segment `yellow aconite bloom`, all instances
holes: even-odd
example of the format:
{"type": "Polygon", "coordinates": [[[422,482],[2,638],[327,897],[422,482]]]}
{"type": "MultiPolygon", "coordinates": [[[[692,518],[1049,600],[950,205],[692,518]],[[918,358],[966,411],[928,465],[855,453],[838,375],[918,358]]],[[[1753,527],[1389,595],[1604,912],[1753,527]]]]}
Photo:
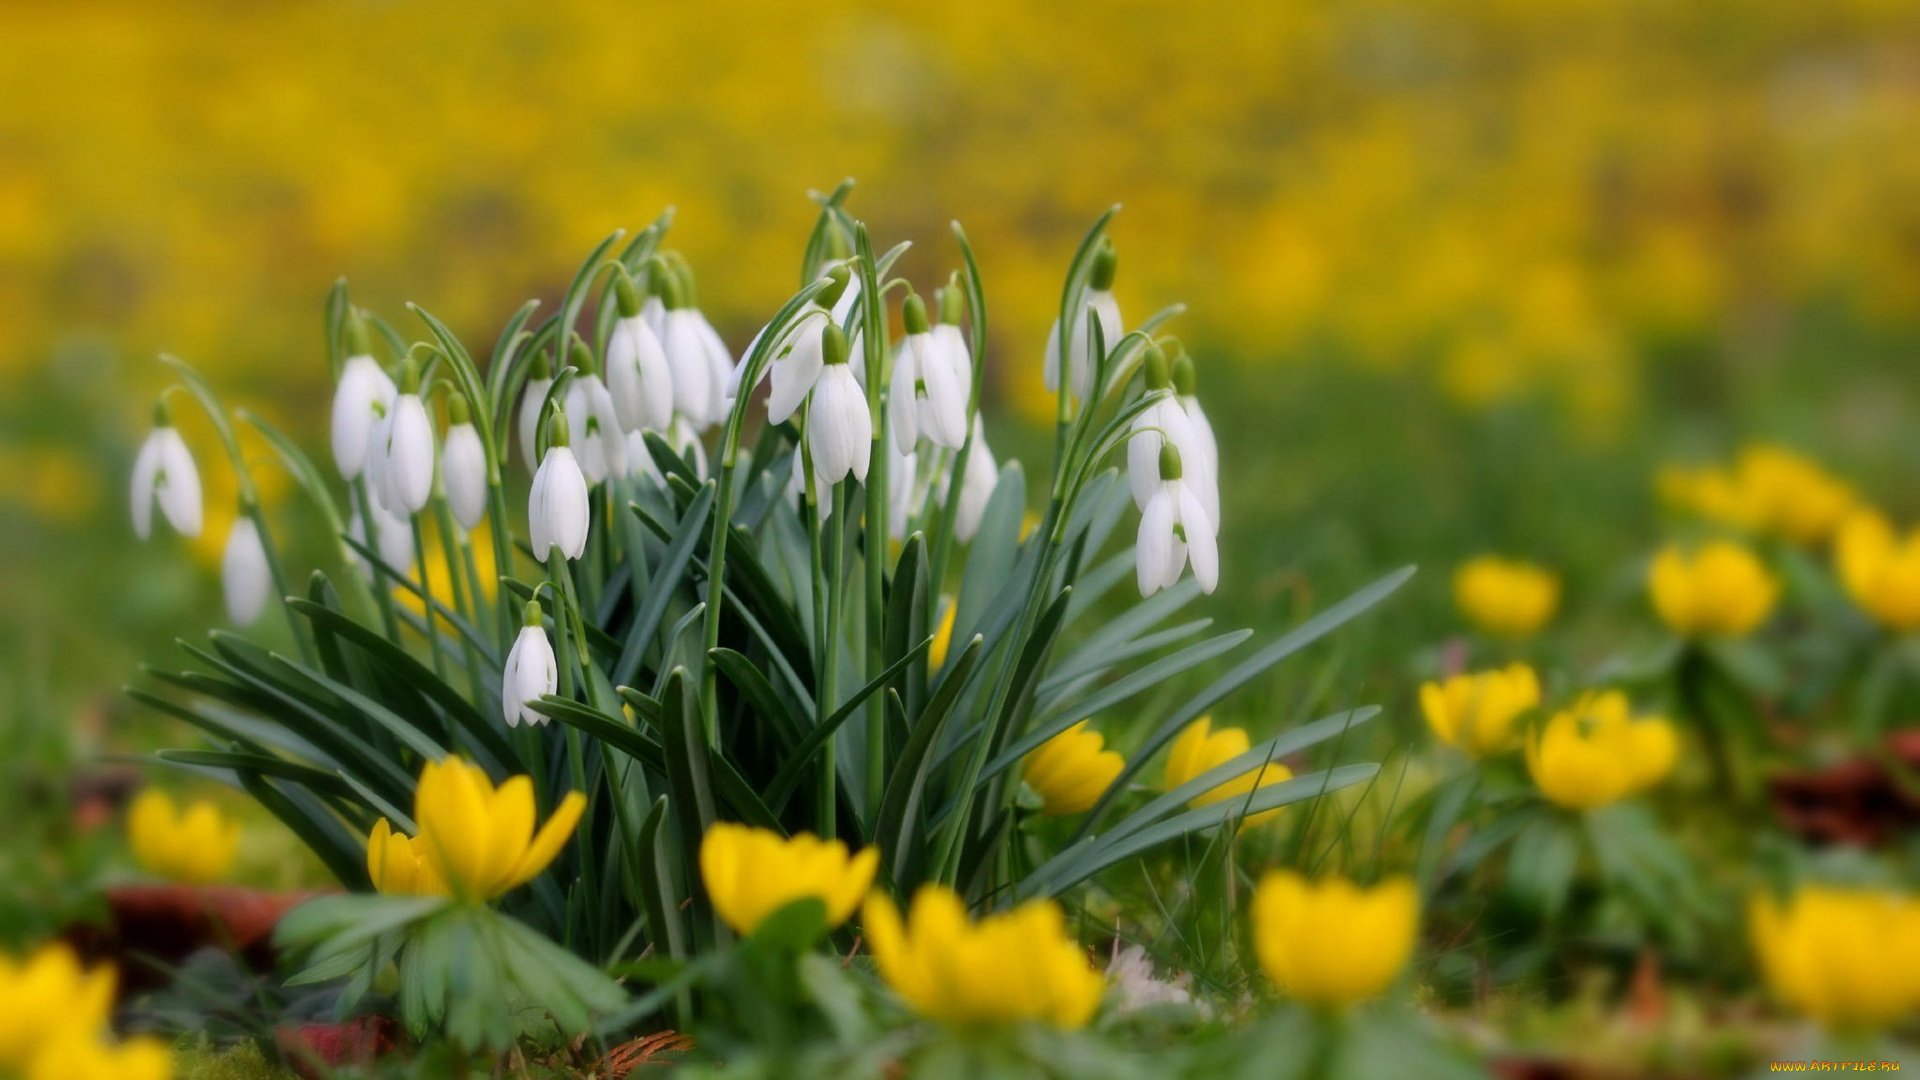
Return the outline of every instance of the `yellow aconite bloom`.
{"type": "Polygon", "coordinates": [[[1270,978],[1290,996],[1315,1006],[1339,1008],[1376,996],[1390,985],[1409,960],[1415,944],[1420,913],[1418,895],[1410,878],[1394,877],[1368,889],[1336,877],[1314,884],[1291,870],[1268,873],[1257,886],[1252,903],[1252,926],[1257,959],[1270,978]]]}
{"type": "Polygon", "coordinates": [[[1750,929],[1761,972],[1775,997],[1833,1030],[1872,1029],[1908,1018],[1920,1009],[1920,900],[1888,891],[1805,886],[1783,905],[1770,895],[1757,896],[1750,904],[1750,929]]]}
{"type": "Polygon", "coordinates": [[[739,934],[749,935],[769,916],[789,904],[807,897],[817,897],[822,903],[828,928],[843,924],[871,886],[880,852],[872,846],[850,856],[846,843],[802,833],[787,839],[772,831],[722,821],[713,825],[703,837],[699,856],[702,879],[716,911],[739,934]]]}
{"type": "Polygon", "coordinates": [[[225,817],[211,802],[195,801],[182,811],[166,793],[149,787],[134,800],[127,817],[128,840],[138,864],[148,873],[184,884],[203,885],[219,881],[229,872],[241,833],[239,824],[225,817]]]}
{"type": "Polygon", "coordinates": [[[1059,905],[1050,900],[1035,900],[971,924],[959,895],[943,886],[929,884],[917,891],[905,924],[892,900],[879,892],[868,897],[862,922],[881,976],[918,1014],[952,1024],[966,1025],[1038,1021],[1064,1028],[1080,1028],[1093,1016],[1104,992],[1104,977],[1090,967],[1086,954],[1068,933],[1059,905]]]}
{"type": "Polygon", "coordinates": [[[1631,717],[1628,699],[1620,691],[1588,692],[1570,709],[1555,714],[1526,745],[1528,770],[1543,795],[1559,805],[1583,811],[1598,808],[1657,784],[1670,772],[1678,757],[1678,734],[1663,717],[1631,717]]]}
{"type": "Polygon", "coordinates": [[[1483,555],[1464,564],[1455,573],[1453,585],[1456,604],[1466,619],[1482,632],[1503,637],[1524,638],[1538,632],[1552,617],[1558,604],[1560,587],[1557,576],[1544,568],[1529,563],[1483,555]]]}
{"type": "Polygon", "coordinates": [[[928,657],[930,668],[937,669],[943,666],[949,652],[957,613],[957,601],[950,597],[945,599],[943,613],[929,649],[928,657]]]}
{"type": "Polygon", "coordinates": [[[393,831],[387,819],[382,818],[372,828],[367,845],[367,866],[370,879],[376,890],[384,894],[415,896],[448,895],[450,891],[433,866],[425,859],[425,844],[393,831]]]}
{"type": "Polygon", "coordinates": [[[1656,487],[1661,501],[1676,510],[1743,530],[1758,529],[1761,523],[1762,509],[1730,470],[1715,466],[1702,467],[1666,466],[1656,476],[1656,487]]]}
{"type": "Polygon", "coordinates": [[[1910,529],[1904,537],[1898,535],[1884,516],[1871,511],[1862,511],[1851,516],[1840,528],[1835,545],[1836,570],[1853,601],[1884,627],[1903,632],[1920,628],[1920,528],[1910,529]]]}
{"type": "Polygon", "coordinates": [[[1673,544],[1661,550],[1650,565],[1649,588],[1653,606],[1664,623],[1678,633],[1689,637],[1711,635],[1744,636],[1758,627],[1770,613],[1779,593],[1779,583],[1759,559],[1745,548],[1731,542],[1717,541],[1703,545],[1689,554],[1673,544]]]}
{"type": "Polygon", "coordinates": [[[114,971],[105,965],[86,971],[70,947],[61,942],[45,946],[22,960],[0,953],[0,1074],[24,1071],[50,1042],[64,1040],[92,1040],[105,1029],[114,999],[116,980],[114,971]]]}
{"type": "Polygon", "coordinates": [[[1092,807],[1125,767],[1124,759],[1117,751],[1103,749],[1104,739],[1099,733],[1085,730],[1088,722],[1083,720],[1035,749],[1025,759],[1024,780],[1043,799],[1043,812],[1049,815],[1066,815],[1082,813],[1092,807]]]}
{"type": "Polygon", "coordinates": [[[1540,703],[1540,687],[1536,673],[1526,664],[1514,663],[1506,668],[1452,676],[1443,682],[1425,682],[1420,691],[1421,706],[1432,731],[1443,741],[1478,759],[1497,755],[1519,747],[1522,733],[1517,721],[1527,711],[1540,703]]]}
{"type": "MultiPolygon", "coordinates": [[[[1213,733],[1210,717],[1202,717],[1185,729],[1170,747],[1163,783],[1165,790],[1171,790],[1249,751],[1251,744],[1248,734],[1241,728],[1225,728],[1213,733]]],[[[1197,808],[1238,796],[1243,798],[1257,787],[1262,787],[1292,779],[1293,775],[1288,766],[1272,760],[1191,799],[1190,805],[1197,808]]],[[[1245,825],[1254,826],[1273,820],[1283,807],[1247,815],[1245,825]]]]}
{"type": "Polygon", "coordinates": [[[174,1073],[171,1053],[161,1041],[148,1037],[131,1038],[114,1045],[102,1041],[93,1034],[70,1031],[51,1036],[21,1074],[22,1080],[170,1080],[174,1073]]]}
{"type": "Polygon", "coordinates": [[[479,902],[488,901],[532,879],[556,857],[572,833],[587,804],[584,794],[570,791],[536,834],[534,830],[536,811],[533,784],[528,776],[514,776],[496,789],[482,768],[455,756],[426,764],[416,788],[414,815],[419,834],[411,847],[421,855],[422,870],[446,885],[451,893],[479,902]]]}
{"type": "Polygon", "coordinates": [[[1810,459],[1790,449],[1769,443],[1746,446],[1731,469],[1713,466],[1701,468],[1669,467],[1660,471],[1656,481],[1661,498],[1672,507],[1718,523],[1745,530],[1771,533],[1808,546],[1828,539],[1857,502],[1852,489],[1810,459]]]}

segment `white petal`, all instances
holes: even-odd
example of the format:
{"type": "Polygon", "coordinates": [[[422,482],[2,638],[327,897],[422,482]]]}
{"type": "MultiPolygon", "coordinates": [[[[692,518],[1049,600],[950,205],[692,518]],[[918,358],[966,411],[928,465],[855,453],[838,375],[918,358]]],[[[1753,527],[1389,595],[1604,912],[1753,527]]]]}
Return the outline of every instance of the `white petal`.
{"type": "Polygon", "coordinates": [[[768,420],[773,423],[783,423],[798,409],[819,378],[823,367],[822,338],[826,325],[824,316],[816,310],[804,319],[803,325],[797,330],[783,354],[777,351],[772,363],[772,388],[768,406],[768,420]]]}
{"type": "Polygon", "coordinates": [[[228,537],[222,560],[222,581],[227,610],[232,621],[241,626],[251,625],[261,614],[271,590],[271,576],[264,548],[254,520],[250,517],[242,516],[236,520],[228,537]]]}
{"type": "Polygon", "coordinates": [[[370,429],[375,419],[390,407],[397,392],[393,381],[371,356],[359,355],[346,359],[333,401],[331,423],[331,443],[336,464],[343,478],[350,480],[360,475],[365,463],[370,429]]]}
{"type": "Polygon", "coordinates": [[[1050,326],[1046,341],[1043,375],[1047,390],[1051,393],[1058,393],[1060,388],[1059,321],[1056,317],[1050,326]]]}
{"type": "Polygon", "coordinates": [[[131,517],[136,536],[142,540],[149,538],[151,531],[151,517],[161,453],[157,430],[151,431],[140,447],[133,466],[131,478],[131,517]]]}
{"type": "Polygon", "coordinates": [[[1186,536],[1187,558],[1190,562],[1196,579],[1205,593],[1213,594],[1218,582],[1218,558],[1216,534],[1210,515],[1188,485],[1182,483],[1175,486],[1178,493],[1178,513],[1182,529],[1186,536]]]}
{"type": "Polygon", "coordinates": [[[589,485],[569,446],[550,447],[536,475],[530,498],[529,530],[535,552],[543,562],[548,556],[552,547],[558,546],[566,558],[577,559],[584,552],[590,521],[589,485]]]}
{"type": "MultiPolygon", "coordinates": [[[[1173,559],[1176,540],[1173,533],[1177,503],[1163,485],[1150,499],[1142,515],[1137,536],[1136,553],[1137,582],[1143,597],[1150,596],[1168,584],[1168,565],[1173,559]]],[[[1177,579],[1178,567],[1176,563],[1171,574],[1177,579]]]]}
{"type": "Polygon", "coordinates": [[[894,448],[902,454],[912,451],[920,436],[917,424],[918,410],[916,406],[915,386],[920,355],[913,337],[909,337],[897,353],[888,395],[887,415],[894,448]]]}
{"type": "Polygon", "coordinates": [[[448,430],[441,457],[442,480],[450,510],[463,528],[471,531],[485,515],[488,497],[487,474],[484,449],[476,428],[471,423],[455,424],[448,430]]]}
{"type": "Polygon", "coordinates": [[[694,312],[683,309],[667,312],[665,320],[665,331],[662,342],[670,367],[675,409],[702,428],[711,425],[710,411],[713,399],[712,376],[704,342],[694,312]]]}
{"type": "Polygon", "coordinates": [[[930,346],[921,355],[917,371],[926,393],[918,401],[919,416],[928,438],[937,445],[956,450],[964,441],[967,433],[966,412],[967,399],[970,389],[956,382],[952,368],[930,346]]]}
{"type": "Polygon", "coordinates": [[[387,428],[386,449],[383,472],[389,497],[386,508],[395,513],[418,513],[425,507],[432,493],[434,469],[434,436],[431,422],[419,395],[403,394],[396,398],[387,428]]]}
{"type": "Polygon", "coordinates": [[[170,426],[157,429],[154,436],[158,445],[158,473],[155,479],[156,497],[162,512],[178,534],[189,538],[198,537],[201,531],[203,510],[201,484],[193,458],[177,429],[170,426]]]}
{"type": "Polygon", "coordinates": [[[517,429],[522,457],[529,469],[537,468],[539,458],[537,453],[540,413],[553,380],[549,378],[532,378],[527,381],[517,416],[517,429]]]}
{"type": "Polygon", "coordinates": [[[956,537],[963,542],[970,542],[977,532],[988,504],[997,486],[999,471],[985,436],[982,420],[977,412],[974,418],[972,440],[961,485],[954,523],[956,537]]]}
{"type": "Polygon", "coordinates": [[[524,626],[517,637],[504,667],[502,690],[502,705],[504,718],[509,726],[515,726],[522,721],[532,724],[546,724],[549,718],[529,705],[545,695],[554,693],[557,688],[557,660],[543,627],[524,626]]]}
{"type": "Polygon", "coordinates": [[[625,439],[610,393],[597,375],[582,375],[574,378],[568,386],[564,411],[569,420],[572,445],[576,448],[578,461],[589,485],[597,485],[610,476],[624,475],[626,470],[625,439]]]}
{"type": "Polygon", "coordinates": [[[656,335],[643,319],[636,317],[617,321],[608,345],[606,360],[606,383],[620,427],[629,432],[643,429],[664,430],[671,418],[673,404],[671,372],[664,350],[656,335]]]}
{"type": "Polygon", "coordinates": [[[955,384],[964,388],[966,393],[970,395],[973,375],[971,355],[965,339],[958,325],[940,324],[932,328],[933,340],[938,354],[948,365],[953,372],[955,384]]]}
{"type": "Polygon", "coordinates": [[[729,392],[727,386],[733,366],[733,358],[724,341],[704,315],[696,309],[694,313],[699,337],[708,362],[710,398],[708,417],[709,425],[723,421],[729,410],[731,401],[735,395],[729,392]]]}

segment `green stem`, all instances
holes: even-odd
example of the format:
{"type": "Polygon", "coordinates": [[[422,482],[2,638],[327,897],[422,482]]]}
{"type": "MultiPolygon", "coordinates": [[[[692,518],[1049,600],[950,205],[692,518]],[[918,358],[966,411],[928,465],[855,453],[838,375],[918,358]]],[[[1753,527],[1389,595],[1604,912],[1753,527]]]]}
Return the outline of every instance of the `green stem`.
{"type": "MultiPolygon", "coordinates": [[[[369,560],[373,582],[371,590],[375,602],[379,609],[387,638],[397,642],[401,640],[398,619],[391,593],[391,584],[382,560],[369,560]]],[[[369,550],[377,554],[380,548],[376,535],[377,528],[365,478],[361,477],[352,483],[358,513],[363,526],[361,541],[369,550]]]]}
{"type": "MultiPolygon", "coordinates": [[[[847,507],[845,481],[833,485],[833,511],[826,525],[827,539],[822,549],[825,614],[825,628],[821,646],[822,668],[817,722],[822,722],[838,708],[838,648],[844,605],[844,542],[847,507]]],[[[818,808],[820,834],[824,839],[836,836],[837,760],[837,735],[825,741],[821,751],[821,779],[818,808]]]]}
{"type": "Polygon", "coordinates": [[[417,582],[421,592],[423,618],[429,650],[431,654],[436,675],[445,681],[445,662],[439,644],[439,638],[423,534],[424,515],[415,514],[412,520],[412,528],[416,562],[417,582]]]}

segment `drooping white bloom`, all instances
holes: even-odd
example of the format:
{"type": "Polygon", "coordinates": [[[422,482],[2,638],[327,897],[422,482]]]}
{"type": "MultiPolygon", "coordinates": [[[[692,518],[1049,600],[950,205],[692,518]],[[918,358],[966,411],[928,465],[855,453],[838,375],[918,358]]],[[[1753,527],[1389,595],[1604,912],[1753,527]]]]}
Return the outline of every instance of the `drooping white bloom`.
{"type": "Polygon", "coordinates": [[[150,536],[152,509],[156,501],[172,528],[183,537],[194,538],[200,534],[203,517],[201,484],[193,458],[162,404],[156,407],[156,425],[141,446],[133,466],[131,482],[131,510],[135,533],[143,541],[150,536]]]}
{"type": "Polygon", "coordinates": [[[893,539],[904,541],[913,512],[918,508],[917,468],[918,460],[915,452],[901,453],[890,451],[888,464],[889,534],[893,539]]]}
{"type": "Polygon", "coordinates": [[[670,367],[674,409],[702,430],[713,424],[716,397],[708,348],[696,311],[686,308],[675,308],[670,303],[665,315],[662,343],[670,367]]]}
{"type": "Polygon", "coordinates": [[[948,365],[953,374],[953,382],[961,388],[963,394],[971,395],[973,374],[971,354],[959,325],[942,322],[931,328],[933,353],[948,365]]]}
{"type": "Polygon", "coordinates": [[[454,398],[462,404],[456,411],[456,422],[449,427],[441,453],[441,474],[443,487],[450,510],[463,529],[472,530],[486,514],[488,495],[487,467],[484,448],[477,430],[471,422],[461,418],[465,414],[464,399],[454,398]]]}
{"type": "MultiPolygon", "coordinates": [[[[396,573],[409,574],[414,561],[412,523],[407,517],[393,515],[382,508],[377,500],[369,500],[373,521],[373,536],[369,540],[366,522],[356,507],[347,527],[348,536],[361,545],[373,547],[383,562],[396,573]]],[[[374,565],[356,550],[354,558],[361,573],[371,579],[374,575],[374,565]]]]}
{"type": "Polygon", "coordinates": [[[986,508],[997,486],[999,470],[985,436],[980,414],[976,413],[973,418],[972,439],[961,484],[954,522],[955,536],[963,542],[970,542],[979,529],[986,508]]]}
{"type": "Polygon", "coordinates": [[[824,367],[813,393],[807,415],[806,437],[817,481],[821,490],[850,476],[864,483],[868,472],[873,431],[868,403],[847,362],[845,336],[837,326],[830,326],[824,338],[824,367]]]}
{"type": "Polygon", "coordinates": [[[566,385],[563,410],[576,427],[577,460],[589,485],[597,485],[610,476],[624,475],[626,471],[626,440],[609,390],[597,374],[584,367],[566,385]]]}
{"type": "Polygon", "coordinates": [[[372,356],[362,354],[347,357],[332,403],[331,432],[332,451],[338,469],[344,479],[351,480],[361,475],[367,458],[371,430],[376,421],[389,411],[398,391],[393,381],[372,356]]]}
{"type": "Polygon", "coordinates": [[[957,449],[965,440],[968,389],[956,382],[951,361],[936,348],[923,303],[917,295],[909,296],[904,306],[904,324],[907,331],[896,356],[888,401],[889,421],[895,446],[902,454],[911,451],[922,436],[937,445],[957,449]]]}
{"type": "Polygon", "coordinates": [[[644,430],[666,431],[672,417],[674,401],[671,373],[666,354],[660,341],[645,319],[637,314],[617,320],[608,344],[606,363],[606,383],[620,427],[629,433],[644,430]]]}
{"type": "MultiPolygon", "coordinates": [[[[766,366],[771,373],[772,387],[768,405],[768,420],[773,423],[782,423],[794,414],[814,387],[823,369],[823,340],[827,327],[842,325],[836,313],[842,300],[853,291],[848,273],[843,266],[826,274],[830,284],[804,307],[787,329],[785,336],[774,349],[772,361],[766,366]]],[[[737,385],[744,371],[737,368],[731,380],[737,385]]],[[[736,393],[752,391],[753,387],[736,388],[736,393]]]]}
{"type": "Polygon", "coordinates": [[[375,428],[381,446],[370,455],[370,475],[378,500],[391,513],[398,515],[417,513],[425,507],[432,493],[435,457],[435,441],[431,421],[418,392],[404,392],[396,396],[390,414],[375,428]]]}
{"type": "Polygon", "coordinates": [[[509,727],[515,727],[522,723],[546,725],[550,718],[533,708],[531,704],[543,696],[555,693],[558,685],[557,658],[544,628],[540,606],[536,600],[527,605],[524,624],[511,649],[504,665],[501,698],[504,718],[509,727]]]}
{"type": "MultiPolygon", "coordinates": [[[[1096,357],[1092,357],[1088,326],[1088,313],[1092,312],[1099,320],[1105,349],[1110,350],[1116,346],[1124,332],[1119,307],[1111,291],[1116,265],[1115,255],[1109,242],[1096,254],[1087,286],[1069,329],[1068,383],[1075,398],[1084,401],[1090,392],[1096,357]]],[[[1059,345],[1061,328],[1056,317],[1047,337],[1044,374],[1046,385],[1050,392],[1060,393],[1061,383],[1059,345]]]]}
{"type": "Polygon", "coordinates": [[[227,611],[232,621],[241,626],[248,626],[255,622],[263,610],[272,588],[270,570],[263,544],[254,519],[242,513],[234,523],[227,540],[222,559],[222,583],[227,611]]]}
{"type": "Polygon", "coordinates": [[[1189,563],[1203,592],[1212,594],[1218,582],[1218,556],[1214,527],[1196,495],[1183,480],[1178,448],[1166,443],[1161,449],[1160,482],[1142,514],[1136,545],[1136,568],[1139,588],[1144,598],[1176,583],[1189,563]]]}
{"type": "Polygon", "coordinates": [[[1198,493],[1218,531],[1221,525],[1220,512],[1220,471],[1218,445],[1211,425],[1196,395],[1196,375],[1194,363],[1177,339],[1169,339],[1168,344],[1172,361],[1172,382],[1176,396],[1194,434],[1195,452],[1202,478],[1198,493]]]}
{"type": "Polygon", "coordinates": [[[565,415],[553,418],[547,453],[535,475],[529,499],[529,529],[532,548],[540,559],[547,560],[553,547],[559,547],[564,557],[575,560],[584,552],[591,518],[588,482],[568,443],[565,415]]]}
{"type": "Polygon", "coordinates": [[[696,334],[706,358],[709,378],[708,383],[710,395],[709,426],[724,422],[732,406],[733,396],[727,389],[734,366],[734,359],[723,339],[698,307],[692,309],[696,334]]]}
{"type": "Polygon", "coordinates": [[[1147,392],[1158,396],[1133,422],[1128,444],[1128,477],[1137,508],[1144,511],[1149,500],[1160,485],[1160,450],[1170,442],[1180,453],[1188,486],[1201,496],[1202,506],[1208,505],[1204,492],[1210,485],[1197,435],[1173,395],[1170,368],[1167,357],[1159,346],[1148,346],[1143,363],[1147,392]]]}
{"type": "Polygon", "coordinates": [[[552,383],[550,370],[543,356],[537,360],[534,372],[526,382],[516,417],[516,430],[522,459],[530,470],[537,468],[539,460],[538,449],[538,434],[542,410],[552,383]]]}

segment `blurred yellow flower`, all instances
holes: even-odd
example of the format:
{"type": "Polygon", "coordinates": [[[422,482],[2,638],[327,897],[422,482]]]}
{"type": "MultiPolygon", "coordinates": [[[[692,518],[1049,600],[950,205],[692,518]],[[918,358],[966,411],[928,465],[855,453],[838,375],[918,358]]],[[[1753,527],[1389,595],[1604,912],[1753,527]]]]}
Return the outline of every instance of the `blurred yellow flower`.
{"type": "Polygon", "coordinates": [[[1104,748],[1104,739],[1099,733],[1086,730],[1087,722],[1083,720],[1036,748],[1025,759],[1024,780],[1043,799],[1043,813],[1050,815],[1068,815],[1081,813],[1092,807],[1124,768],[1125,760],[1118,752],[1104,748]]]}
{"type": "Polygon", "coordinates": [[[1378,995],[1389,987],[1408,962],[1415,946],[1420,915],[1419,896],[1410,878],[1396,876],[1367,889],[1339,877],[1312,883],[1294,871],[1272,871],[1260,880],[1252,901],[1251,919],[1256,956],[1269,977],[1290,997],[1321,1008],[1342,1008],[1378,995]]]}
{"type": "Polygon", "coordinates": [[[1920,904],[1913,897],[1884,890],[1832,888],[1808,885],[1800,888],[1783,904],[1771,895],[1757,895],[1749,905],[1751,939],[1763,975],[1775,998],[1835,1031],[1873,1030],[1910,1018],[1920,1009],[1920,904]]]}
{"type": "Polygon", "coordinates": [[[450,890],[425,857],[424,844],[392,830],[387,819],[382,818],[372,827],[367,844],[367,868],[371,882],[377,891],[390,895],[417,896],[450,895],[450,890]]]}
{"type": "Polygon", "coordinates": [[[127,814],[128,841],[137,862],[147,873],[183,884],[202,885],[218,882],[229,873],[241,834],[240,824],[227,818],[213,803],[201,800],[181,808],[162,790],[149,788],[137,795],[127,814]]]}
{"type": "Polygon", "coordinates": [[[1656,785],[1668,775],[1678,758],[1678,736],[1671,724],[1661,717],[1632,717],[1627,697],[1619,691],[1585,693],[1572,708],[1556,713],[1526,744],[1528,770],[1541,793],[1553,803],[1575,810],[1594,810],[1656,785]]]}
{"type": "Polygon", "coordinates": [[[1559,580],[1550,570],[1529,563],[1492,556],[1480,556],[1462,565],[1454,575],[1454,597],[1459,610],[1481,632],[1503,637],[1522,638],[1536,634],[1554,615],[1559,599],[1559,580]]]}
{"type": "Polygon", "coordinates": [[[1037,1021],[1066,1029],[1083,1027],[1097,1010],[1105,989],[1104,977],[1090,967],[1086,952],[1069,936],[1059,904],[1051,900],[1034,900],[970,924],[960,896],[943,886],[929,883],[916,893],[904,926],[893,900],[878,891],[868,898],[862,914],[868,942],[883,979],[920,1015],[950,1024],[965,1026],[1037,1021]]]}
{"type": "Polygon", "coordinates": [[[535,833],[536,806],[532,780],[526,776],[513,776],[496,789],[484,769],[453,756],[425,765],[416,789],[414,817],[419,829],[411,849],[420,855],[420,873],[429,876],[415,879],[415,889],[437,889],[444,882],[449,892],[475,902],[486,902],[532,879],[556,858],[572,833],[586,807],[586,797],[578,791],[568,792],[545,824],[535,833]]]}
{"type": "Polygon", "coordinates": [[[94,1039],[106,1026],[113,1004],[117,979],[112,968],[104,965],[86,971],[69,945],[53,942],[21,960],[0,952],[0,1073],[24,1071],[51,1039],[94,1039]]]}
{"type": "Polygon", "coordinates": [[[749,936],[768,917],[790,904],[808,897],[820,900],[827,929],[838,926],[850,916],[870,887],[878,866],[879,850],[871,846],[851,856],[845,843],[802,833],[787,839],[772,831],[719,821],[710,828],[702,840],[699,857],[702,880],[717,913],[736,932],[749,936]]]}
{"type": "Polygon", "coordinates": [[[79,1032],[67,1032],[51,1036],[22,1073],[22,1080],[169,1080],[175,1073],[170,1051],[161,1041],[150,1037],[137,1037],[110,1044],[93,1035],[79,1032]]]}
{"type": "MultiPolygon", "coordinates": [[[[427,564],[425,590],[440,604],[453,611],[458,611],[456,600],[463,595],[471,602],[472,581],[466,571],[464,556],[456,552],[457,579],[450,579],[448,571],[448,559],[437,528],[433,527],[422,532],[427,564]]],[[[494,548],[488,527],[484,523],[466,538],[483,599],[491,600],[497,592],[499,576],[496,572],[494,548]]],[[[410,589],[395,584],[391,591],[397,603],[418,615],[424,615],[426,604],[410,589]]],[[[409,565],[408,571],[417,574],[417,566],[409,565]]]]}
{"type": "MultiPolygon", "coordinates": [[[[1251,750],[1250,738],[1244,729],[1231,727],[1211,732],[1211,717],[1202,717],[1183,730],[1170,746],[1163,781],[1164,789],[1171,790],[1251,750]]],[[[1189,805],[1198,808],[1236,797],[1242,798],[1257,788],[1293,779],[1292,771],[1282,762],[1272,761],[1249,768],[1247,772],[1193,798],[1189,805]]],[[[1257,826],[1278,817],[1283,807],[1250,814],[1243,820],[1246,826],[1257,826]]]]}
{"type": "Polygon", "coordinates": [[[1675,632],[1688,637],[1723,635],[1737,637],[1751,633],[1768,617],[1778,596],[1778,582],[1758,557],[1742,546],[1726,541],[1712,541],[1690,552],[1671,544],[1657,554],[1650,567],[1648,583],[1652,603],[1661,620],[1675,632]]]}
{"type": "Polygon", "coordinates": [[[1521,741],[1520,717],[1540,703],[1539,679],[1531,667],[1516,662],[1503,669],[1454,675],[1443,682],[1427,682],[1420,689],[1420,700],[1427,722],[1438,738],[1479,760],[1518,748],[1521,741]]]}
{"type": "Polygon", "coordinates": [[[937,670],[943,666],[949,653],[957,612],[957,602],[951,597],[943,597],[943,610],[930,647],[928,656],[930,668],[937,670]]]}
{"type": "Polygon", "coordinates": [[[1731,468],[1667,466],[1657,474],[1656,485],[1662,500],[1674,509],[1734,528],[1779,536],[1805,546],[1825,542],[1858,502],[1851,488],[1812,460],[1786,447],[1759,442],[1744,448],[1731,468]]]}
{"type": "Polygon", "coordinates": [[[1656,488],[1662,502],[1674,510],[1694,515],[1709,521],[1745,530],[1758,529],[1762,512],[1730,470],[1715,466],[1691,467],[1674,465],[1664,467],[1656,474],[1656,488]]]}
{"type": "Polygon", "coordinates": [[[1920,528],[1909,529],[1904,536],[1898,535],[1883,515],[1864,509],[1850,516],[1840,529],[1835,542],[1835,559],[1840,580],[1855,603],[1885,628],[1905,633],[1920,628],[1920,528]]]}

